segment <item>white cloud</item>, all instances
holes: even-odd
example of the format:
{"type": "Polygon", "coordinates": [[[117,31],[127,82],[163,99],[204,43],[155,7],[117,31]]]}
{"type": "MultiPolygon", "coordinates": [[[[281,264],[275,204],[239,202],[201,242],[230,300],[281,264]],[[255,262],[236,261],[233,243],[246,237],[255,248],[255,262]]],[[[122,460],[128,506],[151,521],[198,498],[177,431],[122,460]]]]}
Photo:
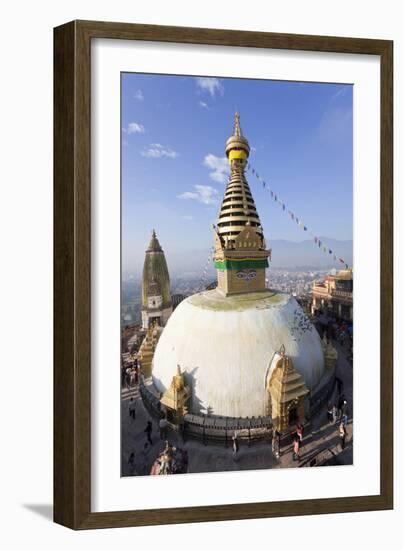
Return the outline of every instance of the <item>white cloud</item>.
{"type": "Polygon", "coordinates": [[[145,132],[145,129],[143,125],[135,122],[132,122],[128,124],[127,132],[128,134],[143,133],[145,132]]]}
{"type": "Polygon", "coordinates": [[[144,96],[142,91],[143,90],[139,89],[133,94],[134,99],[141,101],[143,101],[144,100],[144,96]]]}
{"type": "Polygon", "coordinates": [[[148,149],[142,151],[141,154],[142,156],[150,158],[159,158],[164,157],[174,159],[178,157],[180,154],[173,150],[158,143],[152,143],[148,149]]]}
{"type": "Polygon", "coordinates": [[[209,108],[208,104],[203,101],[199,101],[198,103],[200,107],[204,108],[208,110],[209,108]]]}
{"type": "Polygon", "coordinates": [[[199,89],[203,92],[207,92],[212,96],[210,97],[215,97],[215,94],[218,93],[223,96],[224,91],[224,87],[221,80],[217,78],[213,77],[198,77],[196,80],[196,84],[199,89]]]}
{"type": "Polygon", "coordinates": [[[345,109],[341,108],[330,108],[323,113],[318,129],[319,137],[321,140],[333,143],[339,142],[352,136],[352,109],[350,108],[345,109]]]}
{"type": "Polygon", "coordinates": [[[204,185],[194,185],[195,192],[185,192],[179,195],[178,194],[178,198],[188,200],[195,200],[203,204],[208,205],[216,204],[217,200],[218,191],[214,188],[210,186],[204,185]]]}
{"type": "Polygon", "coordinates": [[[227,179],[229,171],[228,161],[226,157],[218,157],[212,154],[208,154],[204,159],[203,164],[212,171],[209,173],[210,178],[219,183],[224,183],[227,179]]]}
{"type": "Polygon", "coordinates": [[[330,99],[330,103],[331,103],[338,99],[339,97],[343,97],[346,93],[350,87],[350,85],[346,85],[342,87],[333,94],[330,99]]]}

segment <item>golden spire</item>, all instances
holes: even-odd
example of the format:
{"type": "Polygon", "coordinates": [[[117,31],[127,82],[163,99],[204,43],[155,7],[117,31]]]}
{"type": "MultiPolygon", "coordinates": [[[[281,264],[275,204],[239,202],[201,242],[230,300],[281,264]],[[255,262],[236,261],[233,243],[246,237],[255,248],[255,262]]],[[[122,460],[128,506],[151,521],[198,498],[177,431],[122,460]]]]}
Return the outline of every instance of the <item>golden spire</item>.
{"type": "Polygon", "coordinates": [[[229,160],[231,171],[230,177],[223,200],[218,222],[218,233],[223,240],[224,246],[231,246],[237,236],[247,225],[256,228],[256,232],[260,235],[263,247],[263,233],[260,221],[250,189],[244,173],[250,148],[248,141],[243,135],[240,124],[240,117],[238,112],[236,112],[234,122],[233,133],[228,139],[226,143],[226,154],[229,160]]]}
{"type": "Polygon", "coordinates": [[[266,248],[263,232],[252,194],[245,176],[245,170],[250,149],[248,141],[242,134],[239,114],[235,113],[233,133],[226,142],[226,153],[230,166],[230,176],[222,203],[218,221],[215,228],[214,265],[218,271],[218,289],[227,295],[253,292],[266,290],[265,283],[265,270],[268,265],[267,259],[271,253],[266,248]]]}

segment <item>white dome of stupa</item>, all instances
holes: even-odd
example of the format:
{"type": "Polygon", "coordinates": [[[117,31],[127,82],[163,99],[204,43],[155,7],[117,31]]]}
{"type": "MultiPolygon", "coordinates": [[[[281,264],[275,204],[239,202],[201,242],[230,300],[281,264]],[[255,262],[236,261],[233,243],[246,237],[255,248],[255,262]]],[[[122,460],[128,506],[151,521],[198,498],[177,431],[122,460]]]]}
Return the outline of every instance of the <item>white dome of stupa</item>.
{"type": "Polygon", "coordinates": [[[181,302],[171,316],[160,338],[154,355],[152,372],[154,383],[159,391],[164,392],[169,387],[179,365],[192,391],[192,397],[189,408],[195,414],[205,413],[233,417],[260,416],[266,414],[267,396],[267,378],[273,357],[284,345],[286,353],[292,360],[295,368],[303,377],[308,389],[313,390],[324,374],[324,358],[320,337],[294,298],[288,294],[272,290],[231,296],[224,296],[216,289],[194,295],[181,302]]]}

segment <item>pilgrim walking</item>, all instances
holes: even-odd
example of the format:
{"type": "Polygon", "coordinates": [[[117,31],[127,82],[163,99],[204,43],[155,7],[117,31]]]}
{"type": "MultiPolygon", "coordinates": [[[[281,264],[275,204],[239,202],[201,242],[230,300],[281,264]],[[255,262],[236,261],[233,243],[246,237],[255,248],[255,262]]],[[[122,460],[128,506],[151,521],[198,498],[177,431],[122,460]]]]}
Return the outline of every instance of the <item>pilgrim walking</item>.
{"type": "Polygon", "coordinates": [[[302,447],[303,431],[303,426],[302,424],[298,422],[296,428],[296,432],[299,438],[300,447],[301,445],[302,447]]]}
{"type": "Polygon", "coordinates": [[[233,438],[233,458],[235,459],[239,450],[239,443],[237,438],[237,434],[235,431],[233,438]]]}
{"type": "Polygon", "coordinates": [[[347,431],[346,430],[345,424],[342,422],[341,421],[339,428],[339,432],[341,447],[342,450],[344,450],[346,442],[347,431]]]}
{"type": "Polygon", "coordinates": [[[152,440],[151,436],[152,432],[152,423],[151,421],[147,421],[147,423],[146,427],[144,431],[146,433],[147,437],[147,440],[151,446],[152,444],[152,440]]]}
{"type": "Polygon", "coordinates": [[[280,458],[280,434],[278,430],[275,430],[272,437],[272,452],[274,456],[278,459],[280,458]]]}
{"type": "Polygon", "coordinates": [[[135,420],[136,412],[136,403],[133,398],[130,398],[129,407],[129,416],[132,417],[133,420],[135,420]]]}
{"type": "Polygon", "coordinates": [[[300,458],[300,453],[299,455],[300,449],[300,438],[298,434],[296,433],[295,432],[293,439],[293,459],[294,461],[298,460],[299,462],[300,458]]]}

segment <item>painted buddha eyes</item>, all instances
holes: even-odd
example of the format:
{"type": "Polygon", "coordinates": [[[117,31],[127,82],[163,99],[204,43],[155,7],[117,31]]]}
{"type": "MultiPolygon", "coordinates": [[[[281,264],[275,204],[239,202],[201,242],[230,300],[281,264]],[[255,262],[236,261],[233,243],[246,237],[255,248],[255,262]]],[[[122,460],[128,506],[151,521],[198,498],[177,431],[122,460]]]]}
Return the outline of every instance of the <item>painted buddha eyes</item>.
{"type": "Polygon", "coordinates": [[[254,270],[241,270],[236,273],[236,277],[240,279],[244,279],[245,281],[249,281],[255,278],[257,274],[258,273],[254,270]]]}

